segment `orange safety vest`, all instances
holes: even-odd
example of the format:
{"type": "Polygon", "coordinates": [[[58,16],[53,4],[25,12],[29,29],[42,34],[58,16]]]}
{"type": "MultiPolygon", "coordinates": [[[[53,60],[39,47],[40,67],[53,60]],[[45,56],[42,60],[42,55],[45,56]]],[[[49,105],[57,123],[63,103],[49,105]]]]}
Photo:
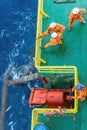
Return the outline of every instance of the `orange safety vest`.
{"type": "Polygon", "coordinates": [[[50,41],[52,44],[56,44],[60,43],[60,42],[62,38],[62,34],[60,33],[58,33],[58,37],[54,38],[51,38],[50,41]]]}
{"type": "Polygon", "coordinates": [[[65,29],[65,26],[58,24],[56,24],[56,27],[52,28],[49,26],[47,30],[40,35],[42,37],[44,37],[48,35],[52,32],[62,33],[65,29]]]}
{"type": "Polygon", "coordinates": [[[55,24],[57,25],[53,28],[48,27],[50,28],[48,28],[48,33],[54,32],[58,32],[62,33],[65,29],[65,26],[59,24],[55,24]]]}
{"type": "Polygon", "coordinates": [[[82,90],[77,90],[77,95],[76,99],[77,99],[81,100],[85,98],[87,94],[87,90],[86,87],[83,87],[82,90]]]}
{"type": "Polygon", "coordinates": [[[81,15],[80,12],[77,14],[75,14],[71,13],[70,16],[70,20],[75,20],[79,19],[81,15]]]}

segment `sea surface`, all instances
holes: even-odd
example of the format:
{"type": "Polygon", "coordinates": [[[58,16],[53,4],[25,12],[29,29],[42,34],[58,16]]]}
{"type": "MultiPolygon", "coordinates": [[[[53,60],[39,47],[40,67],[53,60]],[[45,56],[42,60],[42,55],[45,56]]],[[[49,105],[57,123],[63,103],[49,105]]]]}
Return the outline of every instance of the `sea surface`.
{"type": "MultiPolygon", "coordinates": [[[[38,0],[0,0],[0,107],[1,109],[2,90],[4,73],[8,68],[12,68],[9,78],[14,79],[21,77],[24,71],[28,70],[31,72],[29,73],[34,73],[36,71],[33,67],[33,61],[32,57],[34,56],[35,44],[36,27],[37,15],[37,4],[38,0]],[[20,70],[19,73],[17,68],[23,68],[24,70],[18,69],[20,70]]],[[[30,93],[30,89],[29,83],[25,83],[18,85],[8,86],[8,91],[6,109],[6,115],[5,130],[30,130],[31,125],[31,113],[32,109],[30,108],[29,107],[28,101],[30,93]]],[[[40,80],[37,80],[33,82],[35,83],[31,83],[31,85],[35,85],[35,87],[39,87],[40,80]]]]}

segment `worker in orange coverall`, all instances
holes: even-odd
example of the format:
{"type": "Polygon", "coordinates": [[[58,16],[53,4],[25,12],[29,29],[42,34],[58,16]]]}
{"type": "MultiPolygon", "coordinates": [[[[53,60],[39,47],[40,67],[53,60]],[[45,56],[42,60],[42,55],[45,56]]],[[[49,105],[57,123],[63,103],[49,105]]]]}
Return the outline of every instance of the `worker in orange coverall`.
{"type": "Polygon", "coordinates": [[[52,22],[49,26],[48,28],[44,33],[40,34],[41,35],[37,38],[42,38],[48,35],[52,32],[60,33],[64,32],[65,28],[65,26],[63,25],[58,24],[54,22],[52,22]]]}
{"type": "Polygon", "coordinates": [[[54,32],[51,34],[50,42],[49,42],[43,46],[39,47],[42,49],[47,48],[50,46],[54,46],[58,44],[59,44],[61,48],[62,42],[61,38],[62,40],[62,33],[58,33],[54,32]]]}
{"type": "Polygon", "coordinates": [[[76,22],[78,19],[81,23],[85,24],[86,23],[84,19],[81,15],[83,14],[85,17],[86,13],[86,9],[82,8],[80,9],[76,7],[77,8],[74,8],[71,12],[69,19],[70,19],[70,23],[68,25],[68,29],[71,30],[71,28],[74,22],[76,22]]]}
{"type": "Polygon", "coordinates": [[[81,84],[78,84],[72,88],[72,92],[73,91],[76,89],[77,96],[72,98],[77,99],[81,101],[84,101],[87,95],[87,90],[85,86],[81,84]]]}

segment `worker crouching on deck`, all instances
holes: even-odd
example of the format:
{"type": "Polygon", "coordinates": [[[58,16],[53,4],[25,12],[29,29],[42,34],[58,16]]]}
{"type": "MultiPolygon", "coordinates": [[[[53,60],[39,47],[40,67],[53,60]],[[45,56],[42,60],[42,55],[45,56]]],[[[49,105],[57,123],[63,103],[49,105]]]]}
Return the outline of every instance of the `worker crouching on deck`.
{"type": "Polygon", "coordinates": [[[41,35],[37,38],[42,38],[48,35],[52,32],[61,33],[63,33],[65,29],[65,26],[63,25],[58,24],[54,22],[52,22],[49,26],[48,28],[44,33],[40,34],[41,35]]]}
{"type": "Polygon", "coordinates": [[[40,49],[48,48],[50,46],[54,46],[59,44],[61,48],[62,46],[62,40],[63,36],[62,38],[62,33],[58,33],[54,32],[51,34],[50,42],[49,42],[43,46],[40,47],[40,49]]]}
{"type": "Polygon", "coordinates": [[[81,84],[78,84],[72,88],[72,92],[73,91],[76,89],[77,96],[72,98],[77,99],[81,101],[84,101],[87,95],[87,90],[85,86],[81,84]]]}
{"type": "Polygon", "coordinates": [[[82,8],[80,9],[76,7],[76,8],[73,9],[71,13],[69,18],[70,22],[68,25],[68,29],[71,30],[71,28],[74,22],[76,22],[78,19],[81,23],[85,24],[86,23],[83,17],[82,18],[82,13],[85,17],[86,13],[86,9],[82,8]]]}

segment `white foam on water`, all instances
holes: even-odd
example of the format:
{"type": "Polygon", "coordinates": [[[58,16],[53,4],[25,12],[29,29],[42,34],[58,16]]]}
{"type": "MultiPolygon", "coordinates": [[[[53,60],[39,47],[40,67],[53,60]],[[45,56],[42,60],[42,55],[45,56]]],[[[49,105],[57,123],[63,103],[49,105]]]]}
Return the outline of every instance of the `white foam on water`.
{"type": "Polygon", "coordinates": [[[12,120],[11,123],[10,121],[8,125],[11,126],[13,124],[12,120]]]}
{"type": "Polygon", "coordinates": [[[5,34],[6,30],[4,29],[3,28],[0,34],[0,38],[4,38],[3,37],[5,34]]]}
{"type": "Polygon", "coordinates": [[[38,86],[39,85],[35,84],[35,88],[38,88],[38,86]]]}
{"type": "Polygon", "coordinates": [[[22,104],[25,105],[25,95],[23,95],[22,98],[22,104]]]}
{"type": "Polygon", "coordinates": [[[10,105],[6,110],[7,113],[12,107],[10,105]]]}
{"type": "Polygon", "coordinates": [[[13,125],[11,126],[11,130],[14,130],[13,125]]]}

